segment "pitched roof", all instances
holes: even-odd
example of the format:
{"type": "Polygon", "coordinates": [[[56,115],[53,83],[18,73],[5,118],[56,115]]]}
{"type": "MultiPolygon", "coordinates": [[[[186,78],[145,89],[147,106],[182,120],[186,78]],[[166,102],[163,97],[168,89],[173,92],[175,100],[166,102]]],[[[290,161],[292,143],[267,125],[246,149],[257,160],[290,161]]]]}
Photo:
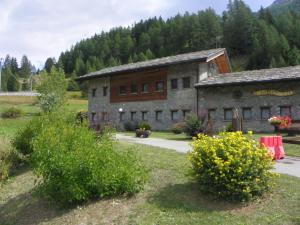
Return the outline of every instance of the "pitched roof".
{"type": "Polygon", "coordinates": [[[241,84],[259,83],[270,82],[286,81],[291,80],[300,80],[300,66],[295,66],[293,67],[289,67],[269,69],[258,70],[238,72],[232,73],[223,74],[212,76],[201,81],[194,86],[198,87],[221,86],[241,84]]]}
{"type": "Polygon", "coordinates": [[[221,49],[216,49],[200,51],[172,56],[165,57],[146,61],[117,66],[113,67],[106,68],[99,71],[93,72],[77,78],[76,80],[86,80],[99,77],[128,72],[132,72],[141,70],[146,69],[161,67],[172,65],[196,61],[208,61],[212,59],[220,54],[225,53],[226,50],[223,48],[219,48],[221,49]]]}

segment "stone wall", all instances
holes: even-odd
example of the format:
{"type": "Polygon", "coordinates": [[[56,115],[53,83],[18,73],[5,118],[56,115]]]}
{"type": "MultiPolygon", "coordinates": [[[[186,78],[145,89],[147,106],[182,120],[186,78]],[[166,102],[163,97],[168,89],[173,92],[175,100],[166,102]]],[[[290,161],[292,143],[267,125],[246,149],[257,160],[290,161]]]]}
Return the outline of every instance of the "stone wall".
{"type": "Polygon", "coordinates": [[[110,87],[110,78],[98,78],[89,81],[89,114],[91,120],[92,112],[96,114],[95,122],[100,123],[105,123],[102,119],[102,113],[107,112],[109,116],[108,121],[116,125],[119,129],[123,129],[124,122],[131,120],[131,112],[136,112],[136,119],[139,123],[142,119],[142,111],[148,111],[148,121],[154,130],[169,130],[174,123],[184,120],[183,115],[183,110],[189,110],[193,113],[196,113],[196,90],[193,85],[197,83],[198,77],[199,63],[190,63],[188,64],[184,64],[171,66],[168,68],[167,83],[167,100],[140,101],[119,103],[110,103],[110,90],[108,90],[108,95],[104,97],[102,91],[103,87],[106,86],[110,87]],[[189,77],[191,78],[191,88],[182,89],[182,78],[189,77]],[[178,90],[171,90],[171,85],[170,83],[173,78],[178,78],[178,90]],[[177,121],[172,121],[171,116],[171,110],[178,110],[179,118],[177,121]],[[162,111],[162,118],[160,121],[156,121],[156,111],[162,111]],[[125,112],[124,117],[124,121],[120,121],[120,115],[119,111],[120,107],[125,112]],[[92,98],[92,90],[96,88],[96,96],[92,98]]]}
{"type": "Polygon", "coordinates": [[[300,120],[300,81],[295,81],[293,82],[270,83],[266,84],[245,85],[235,86],[215,87],[199,88],[198,96],[199,98],[199,110],[204,109],[206,110],[211,109],[215,109],[214,128],[217,132],[223,130],[230,122],[224,120],[224,109],[229,108],[238,108],[241,116],[242,112],[242,108],[251,108],[252,112],[252,118],[248,121],[244,121],[244,130],[252,130],[258,132],[271,132],[275,129],[266,121],[261,119],[261,107],[270,107],[271,111],[271,116],[276,115],[280,115],[280,107],[285,106],[291,106],[292,114],[292,118],[295,120],[300,120]],[[260,90],[274,90],[282,92],[290,91],[294,91],[294,95],[283,97],[271,95],[258,96],[253,93],[260,90]]]}

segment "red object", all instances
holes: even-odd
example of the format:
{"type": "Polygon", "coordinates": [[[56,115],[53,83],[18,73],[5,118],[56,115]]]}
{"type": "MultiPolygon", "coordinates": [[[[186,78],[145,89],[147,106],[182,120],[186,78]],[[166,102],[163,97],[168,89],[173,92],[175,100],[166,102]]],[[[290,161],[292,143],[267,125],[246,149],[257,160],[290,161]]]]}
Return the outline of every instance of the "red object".
{"type": "Polygon", "coordinates": [[[269,151],[269,153],[274,160],[276,160],[283,159],[285,156],[284,148],[283,147],[282,136],[263,136],[265,137],[261,137],[260,140],[261,145],[265,146],[269,151]]]}

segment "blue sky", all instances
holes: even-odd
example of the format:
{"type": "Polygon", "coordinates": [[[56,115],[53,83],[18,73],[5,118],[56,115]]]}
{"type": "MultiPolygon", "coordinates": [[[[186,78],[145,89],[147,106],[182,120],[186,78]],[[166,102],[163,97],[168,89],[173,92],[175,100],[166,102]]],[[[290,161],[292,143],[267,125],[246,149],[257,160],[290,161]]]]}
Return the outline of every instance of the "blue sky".
{"type": "MultiPolygon", "coordinates": [[[[139,20],[161,15],[164,19],[179,13],[184,13],[185,11],[194,12],[210,7],[215,9],[220,15],[226,8],[228,1],[218,0],[114,0],[109,0],[105,1],[97,0],[14,0],[0,0],[0,57],[4,57],[7,53],[20,59],[23,53],[28,56],[36,66],[40,67],[45,61],[47,57],[58,57],[61,52],[69,48],[78,41],[79,41],[103,30],[106,31],[115,26],[128,26],[139,20]]],[[[274,0],[244,0],[251,7],[253,11],[257,11],[261,6],[269,6],[274,0]]]]}

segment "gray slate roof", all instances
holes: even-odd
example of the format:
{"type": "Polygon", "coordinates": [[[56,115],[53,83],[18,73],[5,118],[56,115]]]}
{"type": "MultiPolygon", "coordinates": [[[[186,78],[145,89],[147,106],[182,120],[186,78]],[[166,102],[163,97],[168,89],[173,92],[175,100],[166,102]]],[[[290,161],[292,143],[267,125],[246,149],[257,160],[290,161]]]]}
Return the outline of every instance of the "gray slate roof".
{"type": "Polygon", "coordinates": [[[295,66],[293,67],[289,67],[269,69],[258,70],[238,72],[233,73],[221,74],[214,76],[208,78],[201,81],[194,86],[198,87],[221,86],[240,84],[262,83],[267,82],[287,81],[290,80],[300,80],[300,66],[295,66]]]}
{"type": "Polygon", "coordinates": [[[151,60],[140,62],[123,65],[103,69],[99,71],[93,72],[75,79],[78,80],[86,80],[99,77],[111,75],[121,73],[138,71],[140,70],[161,67],[183,63],[197,61],[205,61],[212,57],[213,57],[221,53],[225,53],[226,50],[223,48],[219,48],[221,49],[217,49],[207,50],[172,56],[151,60]]]}

